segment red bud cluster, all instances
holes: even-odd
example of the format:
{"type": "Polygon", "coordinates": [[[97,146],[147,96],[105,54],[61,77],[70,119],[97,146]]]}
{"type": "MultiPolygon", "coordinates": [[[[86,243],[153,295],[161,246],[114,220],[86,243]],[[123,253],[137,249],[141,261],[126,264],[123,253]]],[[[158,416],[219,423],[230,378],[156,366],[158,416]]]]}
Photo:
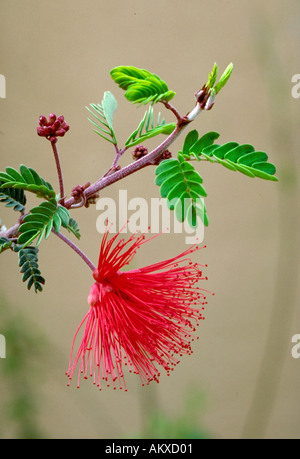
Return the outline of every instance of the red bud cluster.
{"type": "Polygon", "coordinates": [[[57,143],[57,137],[63,137],[69,129],[69,125],[67,125],[65,121],[63,116],[56,117],[52,112],[49,116],[49,120],[43,115],[39,117],[39,125],[37,128],[37,134],[40,136],[45,137],[53,143],[57,143]]]}
{"type": "Polygon", "coordinates": [[[148,154],[148,149],[142,145],[138,145],[134,150],[132,154],[134,160],[137,160],[148,154]]]}

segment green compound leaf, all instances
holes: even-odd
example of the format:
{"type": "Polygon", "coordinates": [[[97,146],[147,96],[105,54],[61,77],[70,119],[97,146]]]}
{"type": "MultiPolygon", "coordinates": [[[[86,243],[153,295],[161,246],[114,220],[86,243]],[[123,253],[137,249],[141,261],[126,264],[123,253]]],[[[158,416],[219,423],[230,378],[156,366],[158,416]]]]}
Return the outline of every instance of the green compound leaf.
{"type": "Polygon", "coordinates": [[[182,222],[186,219],[191,227],[197,227],[197,216],[201,216],[200,217],[206,227],[208,224],[208,220],[204,203],[203,197],[207,196],[206,192],[202,185],[203,180],[199,174],[190,163],[185,160],[183,155],[179,153],[178,159],[170,159],[162,161],[156,169],[156,178],[155,182],[160,188],[161,197],[166,198],[167,206],[174,211],[177,219],[182,222]]]}
{"type": "Polygon", "coordinates": [[[55,199],[51,199],[50,201],[44,202],[38,206],[31,209],[30,213],[24,217],[23,222],[19,229],[20,235],[18,239],[18,244],[25,247],[29,245],[37,238],[38,238],[36,246],[38,247],[44,237],[47,240],[53,228],[56,233],[60,231],[61,225],[69,229],[70,221],[69,211],[62,206],[57,206],[57,203],[55,199]]]}
{"type": "Polygon", "coordinates": [[[235,142],[229,142],[221,146],[214,146],[217,147],[210,151],[206,148],[203,149],[201,155],[208,157],[214,162],[217,162],[221,164],[225,167],[234,171],[238,171],[252,178],[257,177],[267,180],[278,181],[278,178],[275,176],[276,172],[276,168],[274,164],[268,162],[268,156],[265,152],[255,151],[255,148],[249,144],[244,144],[240,145],[235,142]]]}
{"type": "Polygon", "coordinates": [[[217,132],[212,131],[205,134],[199,138],[198,130],[191,130],[187,135],[184,141],[183,147],[181,152],[185,159],[190,159],[191,155],[199,159],[200,155],[205,148],[210,147],[219,136],[217,132]]]}
{"type": "Polygon", "coordinates": [[[56,196],[55,192],[50,184],[40,177],[38,173],[34,170],[23,165],[21,165],[20,168],[20,172],[19,172],[13,168],[9,167],[6,168],[6,172],[0,172],[0,182],[1,184],[0,189],[4,190],[8,188],[18,189],[32,192],[33,193],[40,197],[42,197],[50,200],[56,196]]]}
{"type": "Polygon", "coordinates": [[[36,293],[41,292],[45,283],[45,280],[42,276],[38,266],[38,248],[30,246],[31,247],[21,247],[15,248],[15,251],[18,251],[19,263],[19,267],[21,268],[22,278],[23,282],[27,282],[27,289],[30,290],[33,286],[36,293]]]}
{"type": "Polygon", "coordinates": [[[81,236],[77,221],[75,219],[71,218],[70,217],[69,211],[64,207],[63,206],[59,206],[56,213],[53,218],[54,222],[54,228],[57,233],[60,229],[60,226],[62,226],[68,230],[68,231],[73,233],[79,240],[81,236]]]}
{"type": "Polygon", "coordinates": [[[89,118],[89,121],[98,129],[93,129],[97,134],[109,142],[113,143],[115,146],[117,143],[117,139],[113,127],[113,119],[114,113],[117,107],[117,102],[115,98],[111,92],[106,91],[102,100],[102,104],[90,104],[90,108],[86,107],[89,112],[93,115],[97,122],[89,118]]]}
{"type": "Polygon", "coordinates": [[[118,84],[121,89],[125,90],[125,96],[131,103],[137,103],[141,105],[149,103],[153,104],[162,101],[168,102],[175,96],[175,92],[169,90],[167,84],[156,75],[146,70],[130,66],[120,66],[111,70],[110,74],[113,80],[118,84]]]}
{"type": "Polygon", "coordinates": [[[79,239],[81,238],[80,229],[78,228],[78,224],[76,220],[72,218],[70,218],[69,223],[67,226],[65,226],[68,231],[73,233],[75,235],[77,239],[79,239]]]}
{"type": "Polygon", "coordinates": [[[276,168],[273,164],[268,162],[268,155],[264,152],[255,150],[253,146],[249,144],[244,144],[240,145],[236,142],[229,142],[223,145],[214,144],[214,142],[220,135],[215,132],[209,132],[199,138],[198,132],[194,130],[188,133],[185,139],[181,153],[186,160],[190,160],[191,158],[195,158],[200,161],[204,159],[214,163],[218,163],[233,171],[238,171],[252,178],[257,177],[267,180],[278,181],[277,176],[275,178],[276,168]]]}
{"type": "Polygon", "coordinates": [[[145,112],[144,116],[136,130],[132,133],[126,141],[125,144],[126,147],[132,147],[142,142],[159,134],[164,134],[168,135],[176,128],[176,123],[172,123],[166,124],[164,119],[160,120],[160,112],[158,115],[156,126],[154,123],[153,106],[150,106],[148,110],[145,112]]]}
{"type": "MultiPolygon", "coordinates": [[[[24,212],[25,208],[26,201],[26,197],[24,192],[25,191],[21,189],[7,188],[0,188],[0,202],[6,203],[5,204],[5,206],[8,207],[13,208],[14,211],[24,212]]],[[[1,186],[3,182],[0,181],[1,186]]]]}
{"type": "Polygon", "coordinates": [[[215,62],[212,70],[209,75],[208,80],[206,84],[207,87],[211,88],[215,85],[218,73],[218,67],[216,63],[215,62]]]}
{"type": "Polygon", "coordinates": [[[227,66],[225,70],[221,76],[220,79],[216,85],[216,83],[218,72],[218,67],[216,63],[215,63],[211,72],[209,75],[208,80],[205,86],[209,89],[213,90],[215,95],[225,86],[230,77],[233,70],[233,64],[231,63],[227,66]]]}
{"type": "Polygon", "coordinates": [[[215,85],[215,88],[216,94],[223,88],[229,79],[233,70],[233,65],[231,62],[226,68],[221,77],[220,78],[219,82],[215,85]]]}
{"type": "Polygon", "coordinates": [[[12,241],[9,240],[3,237],[0,237],[0,254],[4,251],[10,248],[12,244],[12,241]]]}

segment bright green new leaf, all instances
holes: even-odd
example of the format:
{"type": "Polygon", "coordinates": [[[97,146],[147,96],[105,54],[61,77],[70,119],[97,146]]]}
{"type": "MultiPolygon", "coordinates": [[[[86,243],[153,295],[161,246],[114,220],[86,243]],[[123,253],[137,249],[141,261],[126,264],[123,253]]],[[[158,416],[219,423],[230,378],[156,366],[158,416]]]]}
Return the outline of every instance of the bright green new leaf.
{"type": "Polygon", "coordinates": [[[125,90],[125,97],[133,103],[137,103],[141,105],[149,103],[156,103],[162,101],[167,102],[175,96],[175,92],[169,90],[167,84],[156,75],[146,70],[137,68],[132,66],[120,66],[111,70],[110,74],[113,80],[118,84],[121,89],[125,90]]]}
{"type": "Polygon", "coordinates": [[[111,130],[113,130],[113,119],[114,113],[117,108],[117,102],[114,96],[111,92],[107,91],[104,93],[104,97],[102,101],[102,106],[106,121],[111,130]]]}
{"type": "Polygon", "coordinates": [[[217,77],[218,71],[218,67],[216,63],[214,63],[213,69],[209,75],[208,80],[206,86],[210,88],[213,88],[215,84],[217,77]]]}
{"type": "Polygon", "coordinates": [[[233,70],[233,65],[234,64],[230,63],[225,70],[221,77],[219,81],[216,85],[215,88],[216,94],[223,88],[229,79],[233,70]]]}
{"type": "Polygon", "coordinates": [[[115,133],[113,127],[113,118],[115,111],[117,107],[117,102],[114,96],[110,91],[106,91],[103,97],[102,104],[90,104],[90,108],[86,107],[96,120],[96,122],[89,118],[89,121],[97,128],[93,131],[106,140],[116,145],[117,141],[115,133]]]}
{"type": "Polygon", "coordinates": [[[132,147],[138,144],[143,142],[148,139],[160,134],[168,135],[176,128],[176,123],[172,123],[166,124],[164,119],[160,120],[160,112],[158,115],[156,124],[154,121],[153,107],[151,105],[145,113],[143,118],[139,124],[137,128],[129,137],[126,141],[125,144],[126,147],[132,147]]]}
{"type": "Polygon", "coordinates": [[[233,64],[231,63],[227,66],[220,79],[218,83],[216,83],[218,72],[218,67],[216,63],[215,63],[212,70],[209,75],[207,83],[205,85],[206,90],[210,92],[209,93],[210,97],[214,97],[225,85],[230,77],[233,70],[233,64]]]}

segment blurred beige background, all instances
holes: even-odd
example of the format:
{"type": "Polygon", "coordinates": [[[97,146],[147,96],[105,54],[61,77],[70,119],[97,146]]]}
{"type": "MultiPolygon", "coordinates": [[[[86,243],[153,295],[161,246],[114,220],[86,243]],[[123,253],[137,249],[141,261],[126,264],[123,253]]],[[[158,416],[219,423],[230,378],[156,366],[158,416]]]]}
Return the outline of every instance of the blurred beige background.
{"type": "MultiPolygon", "coordinates": [[[[50,146],[35,133],[40,114],[63,114],[72,128],[58,144],[68,195],[74,185],[96,180],[111,165],[113,152],[105,142],[92,132],[85,105],[101,102],[105,90],[113,91],[119,105],[115,117],[115,129],[123,143],[136,126],[145,111],[126,102],[123,93],[110,78],[109,69],[119,65],[132,65],[155,72],[177,93],[173,103],[183,115],[194,107],[194,94],[206,80],[214,62],[223,70],[230,61],[234,63],[233,75],[210,112],[201,114],[192,127],[203,133],[213,129],[221,134],[220,143],[234,140],[243,143],[251,143],[259,150],[266,151],[277,166],[280,181],[276,183],[250,178],[210,164],[198,164],[208,195],[206,202],[211,223],[205,233],[206,250],[201,252],[201,262],[207,263],[208,288],[215,292],[206,308],[206,319],[199,328],[199,337],[192,356],[184,358],[170,378],[162,375],[160,384],[141,388],[137,377],[127,377],[128,393],[105,388],[100,393],[88,380],[77,391],[75,382],[67,389],[65,376],[73,334],[87,309],[86,300],[92,281],[89,271],[61,241],[52,237],[40,247],[40,268],[47,281],[43,293],[36,295],[22,284],[15,256],[7,252],[1,255],[1,290],[5,299],[0,307],[0,334],[5,324],[4,304],[9,303],[11,313],[22,331],[29,323],[33,332],[43,335],[45,346],[40,350],[37,341],[34,355],[25,354],[26,389],[35,396],[36,422],[45,438],[119,438],[146,435],[148,426],[157,410],[160,418],[192,420],[195,431],[204,430],[214,438],[300,438],[300,361],[291,357],[291,337],[300,331],[299,276],[299,128],[300,100],[291,97],[292,76],[300,72],[300,6],[298,1],[190,0],[180,2],[175,0],[145,1],[62,0],[42,1],[0,0],[0,26],[1,46],[0,73],[6,77],[6,99],[0,99],[0,168],[25,164],[34,168],[56,187],[57,181],[50,146]],[[203,400],[192,417],[185,401],[195,392],[203,400]],[[39,358],[38,370],[31,371],[31,361],[39,358]]],[[[119,188],[127,189],[129,197],[159,197],[159,189],[153,185],[154,169],[143,170],[106,190],[105,196],[117,197],[119,188]]],[[[97,260],[100,237],[96,230],[97,209],[93,207],[72,212],[82,231],[80,246],[92,260],[97,260]]],[[[168,235],[156,240],[138,252],[136,265],[148,264],[186,248],[182,235],[168,235]]],[[[5,408],[25,384],[21,373],[10,380],[9,373],[0,372],[0,406],[5,408]]],[[[10,418],[0,408],[0,438],[18,437],[18,417],[10,418]]],[[[0,217],[7,226],[14,224],[15,215],[2,206],[0,217]]],[[[183,144],[180,137],[170,149],[176,154],[183,144]]],[[[7,338],[7,362],[14,348],[7,338]]],[[[168,122],[173,120],[170,113],[162,112],[168,122]]]]}

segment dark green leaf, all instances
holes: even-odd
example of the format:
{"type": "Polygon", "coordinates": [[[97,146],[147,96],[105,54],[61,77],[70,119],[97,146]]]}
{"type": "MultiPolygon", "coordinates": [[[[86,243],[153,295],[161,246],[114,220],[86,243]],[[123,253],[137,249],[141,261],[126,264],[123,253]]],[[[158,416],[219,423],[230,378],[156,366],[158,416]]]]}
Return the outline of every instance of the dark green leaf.
{"type": "Polygon", "coordinates": [[[170,159],[162,161],[157,167],[155,171],[155,174],[158,175],[163,172],[168,171],[173,167],[178,168],[178,160],[173,158],[170,158],[170,159]]]}
{"type": "Polygon", "coordinates": [[[179,154],[178,159],[163,160],[156,169],[157,176],[155,182],[155,183],[160,186],[160,192],[162,197],[166,198],[166,205],[172,210],[174,210],[176,218],[181,222],[187,218],[188,224],[192,223],[194,225],[197,215],[201,216],[204,223],[207,222],[207,218],[204,218],[206,212],[198,212],[196,204],[201,197],[206,196],[206,190],[201,186],[202,181],[201,177],[191,164],[184,160],[184,156],[179,154]]]}
{"type": "Polygon", "coordinates": [[[30,230],[37,230],[41,229],[44,225],[44,222],[40,221],[30,221],[32,222],[27,222],[22,224],[19,229],[20,232],[26,232],[30,230]]]}
{"type": "Polygon", "coordinates": [[[12,241],[9,240],[3,237],[0,237],[0,253],[1,253],[6,250],[10,248],[12,244],[12,241]]]}
{"type": "Polygon", "coordinates": [[[46,215],[37,212],[33,213],[32,211],[36,208],[32,209],[31,208],[31,213],[30,213],[23,218],[23,221],[26,222],[34,222],[39,221],[37,222],[47,223],[49,219],[46,215]]]}
{"type": "Polygon", "coordinates": [[[7,174],[13,178],[13,181],[23,183],[27,183],[23,176],[19,173],[14,168],[8,167],[6,169],[7,174]]]}
{"type": "Polygon", "coordinates": [[[18,244],[22,245],[29,244],[39,235],[39,231],[35,230],[29,230],[31,231],[27,231],[21,234],[18,239],[18,244]]]}
{"type": "Polygon", "coordinates": [[[68,226],[66,227],[68,231],[73,233],[79,240],[81,236],[80,231],[78,227],[78,223],[72,218],[70,218],[68,226]]]}
{"type": "Polygon", "coordinates": [[[52,187],[49,183],[44,181],[34,170],[23,165],[20,165],[20,173],[13,168],[9,167],[6,168],[6,173],[0,172],[0,177],[1,189],[11,188],[29,191],[36,194],[38,196],[43,197],[47,199],[55,198],[55,192],[52,187]]]}
{"type": "Polygon", "coordinates": [[[230,161],[235,163],[239,160],[238,159],[247,154],[251,152],[254,152],[255,150],[253,146],[248,144],[244,144],[236,147],[227,152],[224,157],[227,161],[230,161]]]}
{"type": "MultiPolygon", "coordinates": [[[[6,207],[13,207],[14,211],[24,212],[25,209],[26,199],[25,195],[23,190],[19,190],[12,188],[0,188],[0,202],[1,202],[5,203],[6,207]]],[[[0,186],[2,184],[1,180],[0,182],[0,186]]]]}
{"type": "MultiPolygon", "coordinates": [[[[232,150],[239,145],[235,142],[230,142],[220,146],[219,146],[210,153],[213,154],[215,158],[221,159],[223,160],[226,153],[227,153],[232,150]]],[[[207,151],[205,148],[204,152],[207,153],[207,151]]]]}
{"type": "Polygon", "coordinates": [[[18,253],[19,261],[19,265],[22,275],[23,273],[22,279],[23,283],[27,281],[27,287],[29,291],[33,285],[36,293],[43,290],[42,285],[46,284],[45,283],[45,279],[41,275],[38,265],[38,248],[30,246],[24,248],[19,248],[18,253]]]}
{"type": "Polygon", "coordinates": [[[46,227],[45,235],[45,239],[48,239],[49,236],[53,226],[53,219],[49,221],[46,227]]]}
{"type": "Polygon", "coordinates": [[[183,144],[182,153],[184,156],[188,156],[190,154],[191,148],[197,141],[199,135],[197,130],[192,130],[186,136],[183,144]]]}
{"type": "MultiPolygon", "coordinates": [[[[174,175],[172,175],[162,183],[160,190],[161,196],[163,197],[167,197],[168,194],[174,187],[176,185],[179,183],[183,183],[184,182],[181,171],[179,170],[178,169],[178,173],[174,175]]],[[[186,191],[186,187],[185,185],[185,189],[186,191]]]]}
{"type": "MultiPolygon", "coordinates": [[[[267,180],[277,181],[278,179],[274,175],[276,172],[276,167],[272,164],[267,162],[268,158],[267,153],[260,151],[256,151],[252,145],[248,144],[244,144],[240,145],[236,142],[229,142],[221,146],[219,145],[205,145],[206,138],[208,142],[214,141],[214,134],[219,135],[216,133],[208,133],[196,142],[195,144],[191,145],[187,142],[188,147],[183,148],[184,154],[182,152],[184,159],[190,159],[190,155],[194,154],[197,160],[201,161],[203,158],[212,162],[216,162],[231,170],[240,172],[252,178],[257,177],[267,180]],[[204,141],[201,145],[201,139],[204,141]]],[[[192,134],[196,139],[196,133],[192,134]]]]}
{"type": "Polygon", "coordinates": [[[37,242],[37,246],[40,244],[44,236],[46,240],[49,236],[54,224],[55,224],[57,229],[58,220],[55,216],[58,211],[57,204],[55,199],[49,201],[43,202],[38,206],[31,209],[30,213],[24,217],[24,223],[20,226],[19,231],[21,233],[18,239],[18,244],[28,245],[36,238],[38,238],[37,242]]]}
{"type": "Polygon", "coordinates": [[[178,152],[186,159],[190,159],[190,155],[194,155],[198,160],[200,155],[204,149],[210,147],[219,136],[217,132],[212,131],[205,134],[199,138],[198,130],[194,130],[189,132],[185,138],[183,145],[182,152],[178,152]]]}
{"type": "Polygon", "coordinates": [[[58,212],[54,214],[53,219],[53,227],[56,233],[58,233],[59,232],[61,227],[62,221],[58,213],[58,212]]]}
{"type": "MultiPolygon", "coordinates": [[[[36,171],[31,168],[28,168],[31,173],[32,176],[35,183],[35,184],[39,186],[44,185],[45,182],[44,181],[39,175],[36,171]]],[[[52,190],[52,187],[51,188],[52,190]]]]}
{"type": "Polygon", "coordinates": [[[246,166],[250,166],[251,167],[254,163],[261,162],[265,162],[268,160],[268,156],[265,152],[261,152],[255,151],[253,152],[251,152],[242,156],[238,159],[238,163],[246,166]]]}
{"type": "Polygon", "coordinates": [[[29,211],[33,214],[41,214],[47,217],[47,221],[52,217],[53,213],[50,209],[43,207],[39,206],[39,207],[34,208],[29,211]]]}
{"type": "Polygon", "coordinates": [[[20,168],[20,172],[22,176],[23,177],[24,177],[26,183],[31,184],[35,184],[35,180],[31,172],[25,165],[21,165],[20,168]]]}
{"type": "MultiPolygon", "coordinates": [[[[167,169],[160,172],[157,169],[156,172],[158,174],[155,181],[156,185],[160,186],[162,183],[172,175],[172,167],[175,175],[178,171],[178,164],[177,160],[174,161],[176,161],[174,165],[167,169]]],[[[167,160],[170,161],[171,161],[171,159],[167,160]]]]}
{"type": "Polygon", "coordinates": [[[216,132],[212,131],[205,134],[190,147],[190,152],[200,154],[204,148],[206,148],[214,143],[215,140],[219,138],[220,134],[216,132]]]}
{"type": "Polygon", "coordinates": [[[62,224],[65,228],[69,225],[70,216],[69,212],[66,208],[62,206],[58,206],[57,212],[61,220],[62,224]]]}

